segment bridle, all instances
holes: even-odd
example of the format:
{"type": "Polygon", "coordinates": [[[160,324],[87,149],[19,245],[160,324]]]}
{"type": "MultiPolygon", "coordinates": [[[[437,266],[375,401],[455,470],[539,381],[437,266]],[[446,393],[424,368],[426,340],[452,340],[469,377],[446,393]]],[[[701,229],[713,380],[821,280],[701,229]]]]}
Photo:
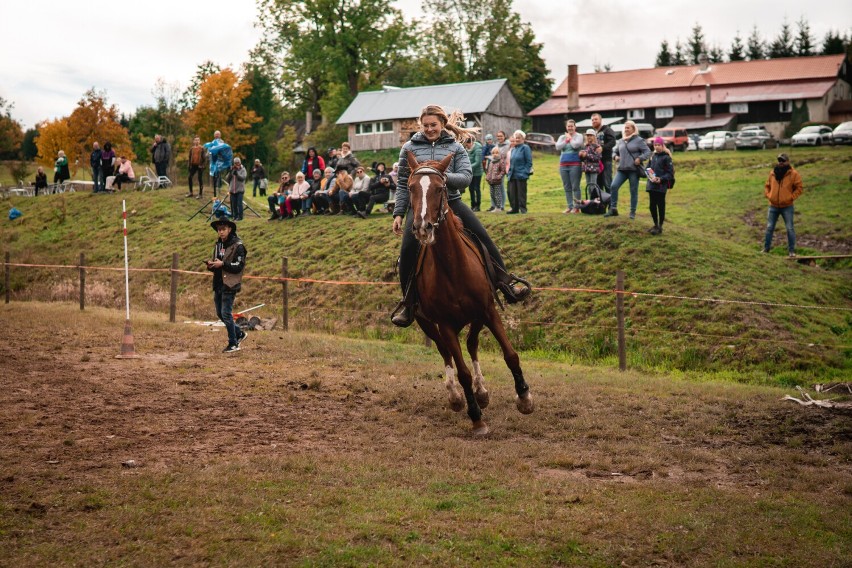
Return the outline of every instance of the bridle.
{"type": "Polygon", "coordinates": [[[437,230],[439,226],[445,219],[449,208],[447,195],[448,191],[446,183],[447,176],[442,172],[435,168],[430,166],[420,166],[411,172],[410,177],[416,174],[423,175],[433,174],[440,176],[442,180],[441,195],[441,200],[439,205],[440,211],[438,218],[433,224],[433,229],[437,230]]]}

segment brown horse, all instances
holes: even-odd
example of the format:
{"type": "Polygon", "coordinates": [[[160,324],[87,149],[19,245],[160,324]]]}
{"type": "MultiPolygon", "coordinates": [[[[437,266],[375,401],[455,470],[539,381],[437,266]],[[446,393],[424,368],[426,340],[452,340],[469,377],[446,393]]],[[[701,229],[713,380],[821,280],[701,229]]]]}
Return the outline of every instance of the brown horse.
{"type": "Polygon", "coordinates": [[[506,362],[514,377],[517,409],[526,415],[534,411],[534,404],[521,368],[518,355],[509,341],[496,305],[492,288],[479,247],[462,231],[462,224],[449,207],[444,173],[452,160],[452,154],[440,162],[430,161],[418,163],[412,153],[407,153],[407,160],[410,171],[408,185],[413,217],[412,229],[421,246],[415,281],[419,301],[415,316],[421,328],[435,343],[444,361],[450,406],[456,413],[464,409],[465,400],[475,436],[488,434],[488,427],[482,419],[481,409],[487,407],[489,399],[478,358],[479,334],[484,326],[490,330],[500,345],[506,362]],[[472,360],[473,372],[465,364],[459,341],[460,330],[469,325],[467,348],[472,360]],[[453,361],[464,393],[463,400],[456,384],[453,361]]]}

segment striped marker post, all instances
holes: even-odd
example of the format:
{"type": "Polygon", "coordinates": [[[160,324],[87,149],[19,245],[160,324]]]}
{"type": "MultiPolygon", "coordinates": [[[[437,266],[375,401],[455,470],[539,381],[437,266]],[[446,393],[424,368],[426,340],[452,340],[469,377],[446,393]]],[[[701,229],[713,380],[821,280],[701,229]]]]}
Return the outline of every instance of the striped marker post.
{"type": "Polygon", "coordinates": [[[125,283],[126,318],[120,354],[115,356],[118,359],[134,359],[139,357],[135,352],[131,325],[130,314],[129,277],[128,249],[127,240],[127,222],[126,203],[124,199],[122,202],[122,208],[124,247],[125,283]]]}

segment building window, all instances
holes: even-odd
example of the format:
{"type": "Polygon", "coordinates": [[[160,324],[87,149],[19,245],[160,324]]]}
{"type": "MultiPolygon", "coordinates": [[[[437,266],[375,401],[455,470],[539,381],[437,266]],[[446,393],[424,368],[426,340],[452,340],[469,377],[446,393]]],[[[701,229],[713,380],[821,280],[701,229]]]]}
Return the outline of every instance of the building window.
{"type": "Polygon", "coordinates": [[[655,118],[659,119],[668,118],[673,118],[673,107],[659,107],[661,108],[656,108],[655,113],[655,118]]]}
{"type": "Polygon", "coordinates": [[[364,135],[387,132],[393,132],[393,121],[383,121],[381,122],[362,123],[356,124],[356,135],[364,135]]]}
{"type": "Polygon", "coordinates": [[[792,113],[793,109],[793,100],[784,100],[779,102],[779,112],[782,113],[788,113],[786,114],[792,113]]]}
{"type": "Polygon", "coordinates": [[[748,113],[748,103],[729,103],[729,112],[737,114],[744,114],[748,113]]]}
{"type": "Polygon", "coordinates": [[[644,119],[644,109],[633,109],[628,111],[628,119],[633,120],[639,120],[644,119]]]}

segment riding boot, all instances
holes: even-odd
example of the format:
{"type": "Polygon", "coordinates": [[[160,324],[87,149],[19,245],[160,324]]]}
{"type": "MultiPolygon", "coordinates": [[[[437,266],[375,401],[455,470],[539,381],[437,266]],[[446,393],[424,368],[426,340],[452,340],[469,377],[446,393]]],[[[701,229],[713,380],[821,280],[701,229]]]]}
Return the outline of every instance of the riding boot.
{"type": "Polygon", "coordinates": [[[399,327],[408,327],[413,323],[416,300],[416,295],[413,275],[405,287],[404,295],[402,299],[392,312],[391,316],[391,320],[393,324],[399,327]]]}
{"type": "Polygon", "coordinates": [[[503,293],[507,303],[512,304],[520,302],[524,300],[530,296],[532,288],[529,282],[513,274],[498,269],[495,275],[497,280],[496,287],[503,293]]]}
{"type": "Polygon", "coordinates": [[[410,285],[407,290],[406,294],[393,311],[391,315],[391,320],[394,325],[405,328],[410,326],[414,321],[415,304],[414,299],[413,286],[410,285]]]}

